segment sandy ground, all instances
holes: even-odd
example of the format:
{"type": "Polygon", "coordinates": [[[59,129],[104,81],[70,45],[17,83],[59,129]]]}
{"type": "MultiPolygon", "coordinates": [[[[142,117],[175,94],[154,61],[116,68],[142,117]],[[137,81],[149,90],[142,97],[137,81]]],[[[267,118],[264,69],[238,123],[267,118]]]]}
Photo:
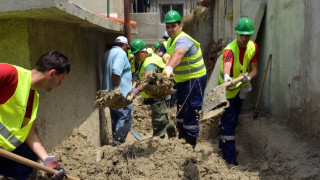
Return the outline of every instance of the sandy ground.
{"type": "MultiPolygon", "coordinates": [[[[195,150],[183,141],[176,138],[170,139],[151,138],[152,130],[150,114],[150,110],[148,106],[142,105],[140,99],[136,98],[134,106],[134,116],[133,127],[136,133],[142,136],[143,140],[139,141],[129,132],[127,142],[117,147],[113,147],[109,145],[98,147],[91,146],[86,139],[86,135],[75,129],[71,136],[57,147],[54,153],[62,166],[71,176],[83,179],[97,180],[110,179],[227,179],[320,179],[320,156],[319,149],[314,149],[308,144],[303,142],[281,124],[276,123],[276,119],[265,114],[261,113],[257,120],[252,120],[252,110],[244,110],[240,117],[239,124],[237,131],[237,148],[239,152],[238,158],[239,166],[235,166],[226,164],[218,147],[218,138],[219,134],[217,126],[209,126],[206,124],[202,124],[201,129],[201,134],[195,150]]],[[[42,173],[38,173],[38,176],[34,179],[48,179],[42,173]]],[[[173,118],[175,115],[175,111],[173,108],[170,113],[173,118]]]]}

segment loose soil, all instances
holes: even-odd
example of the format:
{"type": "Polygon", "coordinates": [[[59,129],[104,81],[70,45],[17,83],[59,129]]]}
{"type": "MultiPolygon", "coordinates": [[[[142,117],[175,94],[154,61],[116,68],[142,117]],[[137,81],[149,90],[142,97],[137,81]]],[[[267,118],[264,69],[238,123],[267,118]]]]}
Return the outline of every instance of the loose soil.
{"type": "Polygon", "coordinates": [[[128,105],[132,103],[132,101],[123,96],[121,92],[117,89],[118,90],[113,90],[109,92],[108,90],[101,90],[97,92],[97,94],[96,101],[93,103],[99,108],[104,108],[108,107],[115,110],[127,107],[128,105]]]}
{"type": "MultiPolygon", "coordinates": [[[[76,129],[69,138],[64,141],[56,148],[54,153],[60,164],[71,176],[83,179],[95,180],[114,179],[208,179],[320,179],[319,168],[319,150],[313,149],[306,144],[302,144],[297,137],[286,135],[291,131],[287,130],[272,131],[282,127],[274,118],[262,113],[256,120],[252,120],[252,110],[244,110],[239,119],[239,126],[236,131],[239,166],[228,165],[222,158],[222,154],[218,146],[219,133],[216,125],[211,126],[205,123],[201,123],[201,132],[195,150],[189,145],[182,140],[176,138],[166,139],[152,138],[151,112],[149,106],[142,104],[141,98],[134,99],[134,113],[133,128],[135,132],[142,136],[143,140],[139,141],[129,132],[126,143],[116,147],[110,145],[106,145],[101,147],[92,146],[87,140],[86,134],[76,129]],[[270,135],[270,140],[263,134],[257,135],[264,132],[270,135]],[[264,127],[262,123],[267,122],[268,126],[264,127]],[[282,146],[286,150],[283,153],[282,146]],[[270,126],[271,122],[276,125],[270,126]],[[287,137],[285,140],[282,136],[287,137]]],[[[37,179],[47,179],[43,173],[38,173],[37,179]]],[[[170,113],[171,117],[174,118],[176,111],[171,108],[170,113]]]]}

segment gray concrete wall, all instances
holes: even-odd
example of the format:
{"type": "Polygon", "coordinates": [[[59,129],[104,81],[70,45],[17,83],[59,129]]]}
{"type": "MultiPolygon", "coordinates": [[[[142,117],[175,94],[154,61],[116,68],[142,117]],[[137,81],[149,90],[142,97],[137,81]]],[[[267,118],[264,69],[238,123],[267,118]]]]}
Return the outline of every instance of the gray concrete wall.
{"type": "MultiPolygon", "coordinates": [[[[106,14],[107,12],[107,0],[89,0],[91,1],[85,0],[67,0],[70,2],[79,6],[84,9],[94,13],[99,13],[106,14]]],[[[122,0],[121,1],[117,0],[109,0],[110,15],[112,13],[113,13],[117,14],[118,18],[123,18],[124,16],[124,4],[122,0]]]]}
{"type": "Polygon", "coordinates": [[[227,44],[236,38],[236,34],[234,30],[238,20],[242,17],[248,17],[254,22],[255,32],[252,36],[252,40],[255,40],[259,31],[259,27],[261,19],[262,19],[263,13],[256,13],[260,11],[264,11],[265,4],[263,0],[239,0],[235,1],[231,0],[214,0],[213,21],[213,38],[214,42],[218,42],[221,38],[223,44],[227,44]]]}
{"type": "Polygon", "coordinates": [[[273,57],[266,81],[262,96],[262,105],[273,114],[288,119],[289,126],[293,128],[315,141],[319,141],[320,124],[319,105],[320,96],[319,87],[319,79],[318,70],[320,66],[317,56],[318,56],[319,44],[318,40],[320,36],[320,23],[316,20],[319,15],[320,2],[314,0],[310,1],[284,0],[286,1],[268,0],[267,9],[263,23],[262,30],[259,41],[260,46],[259,65],[260,74],[258,80],[261,81],[263,72],[267,61],[268,54],[271,53],[273,57]]]}
{"type": "Polygon", "coordinates": [[[134,13],[134,18],[135,20],[138,24],[139,33],[136,35],[132,35],[132,39],[139,38],[143,40],[147,45],[149,47],[151,47],[154,43],[158,41],[159,27],[159,20],[158,22],[159,15],[156,13],[134,13]]]}
{"type": "Polygon", "coordinates": [[[5,62],[31,69],[39,57],[44,53],[51,50],[56,50],[66,55],[71,63],[71,72],[63,81],[60,87],[49,92],[39,91],[40,97],[40,103],[36,122],[39,135],[44,145],[49,152],[65,138],[71,133],[74,128],[78,128],[87,118],[94,118],[97,123],[99,123],[99,119],[93,103],[95,99],[97,90],[101,89],[100,80],[100,62],[102,57],[106,50],[106,44],[113,44],[115,37],[120,34],[112,33],[106,33],[92,29],[83,28],[77,25],[51,21],[44,21],[32,19],[8,19],[6,20],[0,20],[1,26],[0,30],[1,34],[6,35],[0,41],[0,56],[1,62],[5,62]]]}

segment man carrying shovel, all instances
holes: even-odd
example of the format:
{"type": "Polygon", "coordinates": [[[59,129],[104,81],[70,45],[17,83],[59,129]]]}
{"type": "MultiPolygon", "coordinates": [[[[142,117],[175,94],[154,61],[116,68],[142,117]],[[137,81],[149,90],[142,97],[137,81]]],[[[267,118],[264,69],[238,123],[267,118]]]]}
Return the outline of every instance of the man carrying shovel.
{"type": "Polygon", "coordinates": [[[236,158],[237,154],[235,146],[235,131],[238,119],[239,114],[241,110],[243,100],[247,92],[251,91],[250,80],[256,76],[258,72],[258,65],[257,61],[258,57],[258,47],[256,43],[250,40],[251,37],[254,32],[254,29],[252,21],[249,18],[245,17],[239,20],[235,29],[238,37],[234,41],[227,45],[223,52],[218,81],[218,85],[222,84],[229,81],[234,85],[229,87],[228,86],[226,93],[226,97],[229,101],[230,105],[224,112],[220,120],[221,124],[220,126],[221,134],[219,144],[219,148],[222,148],[223,158],[230,164],[238,165],[236,158]],[[243,81],[236,84],[232,80],[240,76],[244,76],[243,81]],[[249,65],[251,65],[251,70],[248,75],[244,74],[249,71],[249,65]]]}
{"type": "MultiPolygon", "coordinates": [[[[51,168],[55,168],[58,172],[50,177],[54,179],[63,179],[66,174],[64,170],[60,168],[55,157],[48,155],[37,134],[35,127],[35,122],[39,101],[39,95],[37,90],[41,89],[49,92],[49,91],[60,86],[64,77],[70,72],[70,66],[68,58],[56,51],[50,51],[40,57],[34,68],[30,71],[21,67],[10,65],[11,64],[0,63],[0,148],[1,148],[28,159],[35,161],[39,158],[43,161],[46,166],[51,168]]],[[[33,170],[32,168],[8,159],[0,157],[0,174],[6,177],[10,177],[19,180],[24,180],[30,178],[32,175],[33,170]]]]}
{"type": "Polygon", "coordinates": [[[184,138],[186,142],[194,147],[196,146],[197,138],[199,134],[199,113],[202,107],[203,103],[204,92],[207,80],[206,68],[204,62],[200,45],[197,41],[182,31],[181,16],[177,11],[171,10],[165,16],[166,30],[170,38],[168,39],[167,46],[167,52],[171,57],[162,74],[168,77],[172,74],[175,74],[174,78],[177,88],[177,122],[177,127],[179,131],[179,138],[184,138]]]}
{"type": "MultiPolygon", "coordinates": [[[[132,81],[131,66],[126,53],[129,47],[127,38],[123,36],[116,37],[115,43],[111,50],[107,51],[104,55],[102,61],[101,68],[102,66],[102,89],[111,91],[118,89],[122,94],[125,98],[132,87],[132,81]]],[[[133,115],[132,107],[132,103],[126,107],[128,108],[122,108],[117,110],[113,109],[110,109],[111,118],[112,122],[112,131],[114,140],[113,145],[114,147],[117,143],[121,144],[124,143],[128,133],[130,131],[133,115]]]]}
{"type": "MultiPolygon", "coordinates": [[[[142,84],[136,88],[132,88],[128,95],[134,95],[134,97],[140,93],[143,98],[145,103],[151,105],[152,116],[153,136],[157,136],[164,139],[166,132],[167,132],[169,138],[176,136],[174,125],[169,116],[168,113],[170,106],[170,94],[160,100],[153,99],[147,94],[143,90],[142,84]]],[[[148,53],[146,48],[146,44],[140,39],[134,39],[131,44],[132,55],[134,53],[135,58],[140,64],[138,71],[138,77],[141,82],[149,75],[153,73],[160,73],[165,66],[165,65],[161,57],[160,57],[154,53],[148,53]]]]}

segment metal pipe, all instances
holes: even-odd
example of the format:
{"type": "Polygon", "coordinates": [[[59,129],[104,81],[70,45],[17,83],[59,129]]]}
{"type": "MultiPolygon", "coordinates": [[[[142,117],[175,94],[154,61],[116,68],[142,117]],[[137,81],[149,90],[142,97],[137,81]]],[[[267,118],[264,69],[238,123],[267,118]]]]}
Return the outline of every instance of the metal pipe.
{"type": "Polygon", "coordinates": [[[109,0],[107,0],[107,18],[111,17],[110,16],[110,4],[109,0]]]}
{"type": "Polygon", "coordinates": [[[128,40],[128,44],[131,45],[131,36],[130,21],[130,0],[124,0],[124,14],[125,30],[125,36],[126,36],[128,40]]]}

